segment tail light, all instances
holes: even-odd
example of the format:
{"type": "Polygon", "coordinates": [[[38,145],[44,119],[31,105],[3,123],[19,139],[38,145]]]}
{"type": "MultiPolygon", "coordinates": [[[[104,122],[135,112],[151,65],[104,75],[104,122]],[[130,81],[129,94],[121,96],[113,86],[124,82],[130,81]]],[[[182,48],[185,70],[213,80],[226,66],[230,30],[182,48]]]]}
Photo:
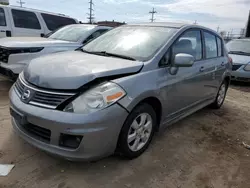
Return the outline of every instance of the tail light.
{"type": "Polygon", "coordinates": [[[228,56],[228,61],[232,66],[233,62],[232,58],[228,56]]]}

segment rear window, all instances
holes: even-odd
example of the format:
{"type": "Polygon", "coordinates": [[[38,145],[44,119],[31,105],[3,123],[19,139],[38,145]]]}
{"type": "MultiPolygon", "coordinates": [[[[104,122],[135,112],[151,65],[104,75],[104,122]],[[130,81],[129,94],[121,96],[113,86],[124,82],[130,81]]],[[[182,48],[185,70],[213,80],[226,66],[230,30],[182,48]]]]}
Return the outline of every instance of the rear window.
{"type": "Polygon", "coordinates": [[[43,13],[41,14],[46,24],[48,29],[52,31],[64,26],[72,24],[74,24],[77,22],[73,19],[59,16],[57,16],[43,13]]]}
{"type": "Polygon", "coordinates": [[[13,19],[15,27],[21,28],[32,29],[39,29],[40,31],[41,27],[39,21],[35,13],[33,12],[26,11],[13,9],[12,10],[13,19]]]}
{"type": "Polygon", "coordinates": [[[0,26],[6,26],[6,24],[5,13],[3,8],[0,8],[0,26]]]}

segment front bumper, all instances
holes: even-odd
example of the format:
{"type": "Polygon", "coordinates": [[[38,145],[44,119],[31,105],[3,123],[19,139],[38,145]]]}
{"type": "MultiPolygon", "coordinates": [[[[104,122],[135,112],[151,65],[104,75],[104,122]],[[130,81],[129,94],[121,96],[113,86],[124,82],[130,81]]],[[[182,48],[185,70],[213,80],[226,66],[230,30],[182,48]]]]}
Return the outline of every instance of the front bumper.
{"type": "Polygon", "coordinates": [[[0,75],[1,75],[7,78],[14,80],[16,80],[18,76],[19,75],[12,72],[12,71],[3,67],[2,68],[0,64],[0,75]]]}
{"type": "Polygon", "coordinates": [[[16,132],[25,140],[34,146],[52,154],[57,155],[70,160],[95,160],[110,155],[115,151],[120,131],[129,113],[123,108],[117,104],[115,104],[103,110],[87,115],[70,113],[38,107],[23,103],[19,98],[13,88],[10,91],[10,107],[17,113],[25,116],[28,123],[32,124],[51,131],[50,142],[45,142],[26,131],[20,123],[12,116],[12,124],[16,132]],[[79,135],[83,136],[80,144],[77,149],[71,149],[60,146],[59,142],[61,134],[75,135],[79,135]]]}
{"type": "Polygon", "coordinates": [[[250,82],[250,71],[246,71],[242,69],[240,69],[236,71],[232,71],[231,78],[231,80],[238,81],[246,82],[250,82]]]}
{"type": "Polygon", "coordinates": [[[1,67],[12,72],[17,75],[21,73],[25,67],[26,65],[27,64],[19,63],[12,64],[10,63],[0,63],[0,67],[1,67]]]}

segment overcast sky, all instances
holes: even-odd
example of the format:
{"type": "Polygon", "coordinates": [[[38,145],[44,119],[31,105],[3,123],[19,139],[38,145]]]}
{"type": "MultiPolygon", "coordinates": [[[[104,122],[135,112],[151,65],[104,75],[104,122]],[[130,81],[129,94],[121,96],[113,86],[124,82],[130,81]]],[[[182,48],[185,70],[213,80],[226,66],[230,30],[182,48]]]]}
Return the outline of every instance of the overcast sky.
{"type": "MultiPolygon", "coordinates": [[[[238,33],[241,28],[245,27],[250,7],[250,0],[93,0],[95,12],[94,11],[96,21],[107,20],[112,20],[130,22],[145,22],[149,21],[150,16],[148,13],[154,6],[158,13],[155,15],[156,21],[170,21],[187,22],[192,23],[197,19],[198,24],[206,26],[216,30],[218,26],[224,30],[230,31],[234,29],[233,33],[238,33]]],[[[86,20],[89,5],[87,0],[50,0],[52,1],[44,0],[25,0],[26,4],[24,6],[53,12],[62,13],[78,19],[84,22],[88,21],[86,20]]],[[[10,4],[17,5],[16,0],[10,0],[10,4]]]]}

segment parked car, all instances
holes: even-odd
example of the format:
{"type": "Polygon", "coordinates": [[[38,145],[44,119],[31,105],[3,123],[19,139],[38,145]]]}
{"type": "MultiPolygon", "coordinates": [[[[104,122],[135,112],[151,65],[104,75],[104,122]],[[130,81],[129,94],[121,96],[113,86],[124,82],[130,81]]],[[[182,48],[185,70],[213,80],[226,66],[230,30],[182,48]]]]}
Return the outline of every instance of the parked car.
{"type": "Polygon", "coordinates": [[[228,43],[227,42],[227,47],[231,58],[232,58],[233,63],[232,70],[232,80],[240,81],[245,82],[250,82],[250,39],[246,38],[244,39],[237,39],[233,40],[228,43]]]}
{"type": "Polygon", "coordinates": [[[41,36],[42,37],[51,32],[63,26],[79,23],[76,19],[60,14],[52,13],[33,9],[11,6],[0,5],[0,38],[5,37],[13,37],[28,36],[33,37],[33,36],[37,37],[41,36]]]}
{"type": "Polygon", "coordinates": [[[94,25],[75,24],[71,25],[65,26],[64,27],[51,34],[48,38],[34,37],[20,37],[4,38],[0,39],[0,74],[12,79],[15,80],[19,73],[21,73],[26,65],[30,62],[31,59],[47,54],[64,51],[74,50],[82,46],[106,32],[112,28],[110,27],[100,26],[94,25]]]}
{"type": "Polygon", "coordinates": [[[148,147],[153,137],[154,133],[208,105],[219,109],[224,101],[230,80],[230,67],[229,58],[222,39],[217,33],[207,28],[196,25],[186,25],[174,23],[150,23],[148,24],[136,24],[121,26],[110,31],[89,43],[79,51],[66,52],[53,54],[35,59],[27,66],[10,91],[10,104],[13,127],[22,138],[31,144],[47,152],[72,160],[95,160],[113,153],[117,151],[129,158],[135,158],[142,154],[148,147]]]}

